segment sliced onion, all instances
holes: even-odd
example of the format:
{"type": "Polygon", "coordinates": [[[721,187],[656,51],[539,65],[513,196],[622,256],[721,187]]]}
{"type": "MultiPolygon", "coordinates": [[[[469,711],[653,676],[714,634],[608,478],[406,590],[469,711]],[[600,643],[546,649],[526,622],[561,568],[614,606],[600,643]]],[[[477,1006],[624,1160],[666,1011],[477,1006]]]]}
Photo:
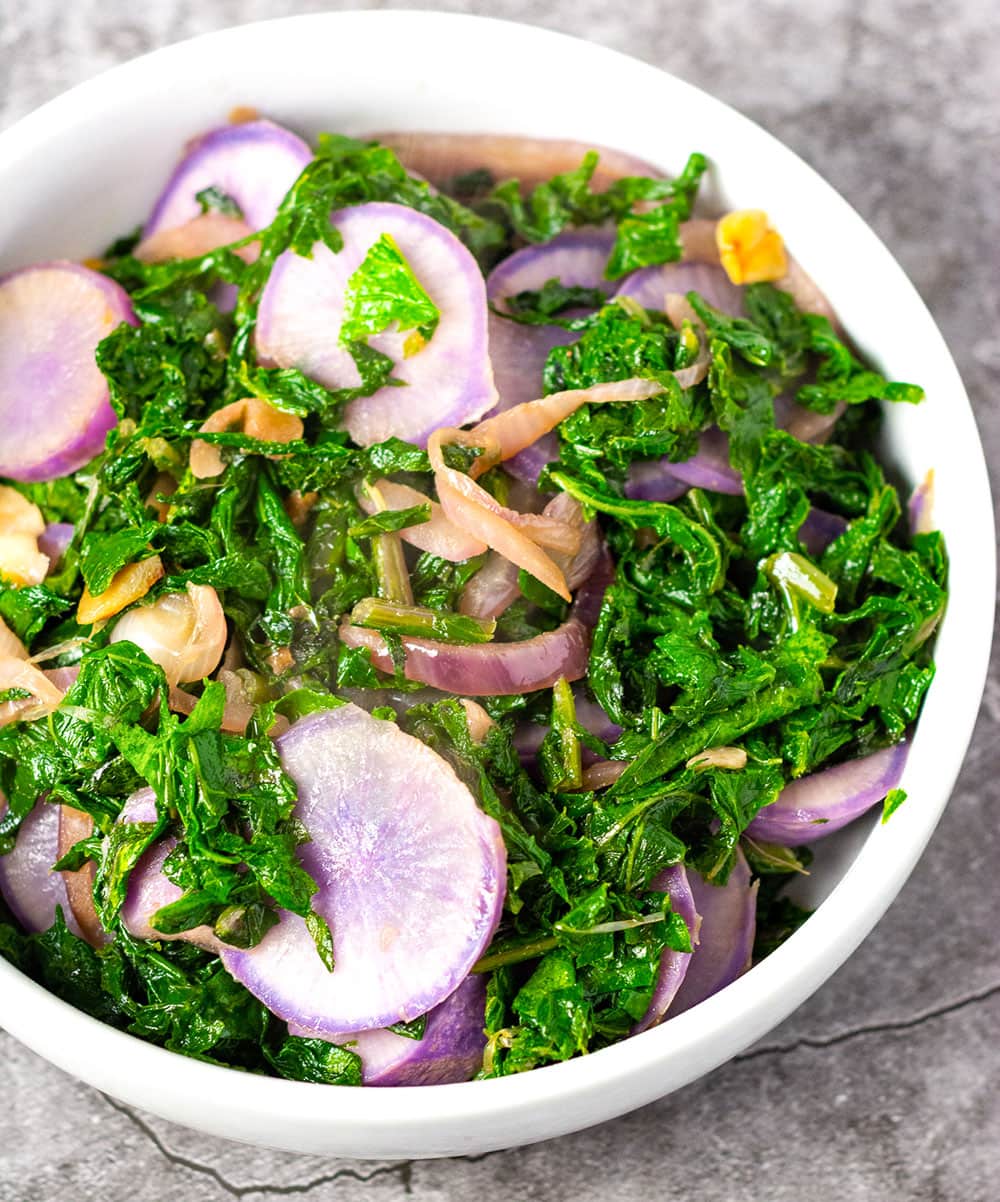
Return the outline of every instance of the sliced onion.
{"type": "MultiPolygon", "coordinates": [[[[202,433],[220,433],[239,430],[251,438],[267,442],[287,443],[301,438],[304,430],[302,419],[295,415],[282,412],[267,402],[255,397],[249,397],[231,403],[211,414],[200,427],[202,433]]],[[[225,463],[218,446],[200,439],[194,439],[190,449],[190,470],[197,479],[215,478],[225,470],[225,463]]]]}
{"type": "Polygon", "coordinates": [[[0,690],[23,689],[30,693],[30,697],[0,702],[0,728],[16,720],[31,721],[45,716],[57,708],[63,698],[63,691],[54,685],[40,669],[19,655],[0,655],[0,690]]]}
{"type": "MultiPolygon", "coordinates": [[[[82,936],[94,947],[104,946],[109,940],[109,936],[102,926],[97,915],[93,894],[97,863],[90,859],[78,871],[62,871],[69,908],[75,918],[82,936]]],[[[61,805],[59,811],[57,854],[61,859],[80,841],[87,838],[94,832],[94,822],[90,815],[73,807],[61,805]]]]}
{"type": "Polygon", "coordinates": [[[905,740],[864,757],[807,775],[786,785],[775,802],[761,810],[745,831],[751,838],[790,847],[806,844],[839,830],[885,798],[889,791],[898,785],[908,756],[909,743],[905,740]]]}
{"type": "Polygon", "coordinates": [[[661,177],[662,172],[644,160],[622,151],[578,141],[489,133],[442,133],[431,131],[380,131],[366,136],[393,148],[408,171],[416,172],[439,187],[446,187],[456,176],[486,168],[497,181],[515,178],[525,187],[531,187],[557,174],[576,169],[589,150],[596,150],[600,157],[590,183],[594,191],[603,191],[615,180],[628,176],[661,177]]]}
{"type": "MultiPolygon", "coordinates": [[[[242,240],[254,232],[245,221],[218,212],[205,212],[180,225],[160,229],[140,242],[133,253],[135,258],[144,263],[157,263],[173,259],[190,259],[199,258],[219,248],[242,240]]],[[[260,248],[252,244],[235,251],[245,262],[253,262],[258,256],[260,248]]]]}
{"type": "MultiPolygon", "coordinates": [[[[679,952],[667,947],[662,953],[657,978],[649,1008],[642,1019],[633,1029],[633,1034],[646,1030],[662,1021],[682,984],[692,959],[692,954],[679,952]]],[[[688,928],[693,946],[698,942],[700,920],[684,866],[678,863],[662,871],[651,883],[650,889],[667,894],[671,910],[682,918],[688,928]]]]}
{"type": "MultiPolygon", "coordinates": [[[[647,399],[661,393],[664,386],[657,380],[632,378],[627,380],[597,384],[588,388],[563,391],[515,406],[481,422],[470,433],[479,445],[496,446],[496,455],[500,462],[509,459],[552,430],[586,403],[628,402],[647,399]]],[[[473,471],[477,476],[490,465],[491,455],[487,454],[473,465],[473,471]]]]}
{"type": "MultiPolygon", "coordinates": [[[[449,520],[440,504],[417,490],[406,485],[383,479],[374,484],[384,501],[388,510],[400,510],[423,504],[430,505],[431,515],[429,521],[399,531],[400,537],[406,542],[424,551],[451,562],[460,562],[482,554],[487,550],[486,544],[472,537],[449,520]]],[[[370,514],[376,511],[375,501],[363,491],[358,499],[363,510],[370,514]]]]}
{"type": "Polygon", "coordinates": [[[199,680],[211,674],[219,664],[227,641],[227,623],[218,595],[211,586],[189,584],[185,593],[167,593],[152,604],[131,609],[118,620],[111,635],[111,642],[130,641],[139,647],[164,670],[168,683],[172,685],[199,680]]]}
{"type": "Polygon", "coordinates": [[[518,515],[502,506],[469,476],[448,467],[444,463],[442,448],[444,441],[461,439],[460,431],[440,429],[433,433],[428,441],[428,454],[434,471],[438,495],[445,512],[450,521],[528,572],[566,600],[571,600],[563,574],[553,561],[525,531],[517,529],[515,521],[537,515],[518,515]]]}
{"type": "Polygon", "coordinates": [[[907,510],[911,535],[931,533],[936,529],[933,513],[934,501],[935,474],[932,468],[920,484],[915,488],[909,500],[907,510]]]}
{"type": "Polygon", "coordinates": [[[518,582],[519,569],[515,563],[496,552],[491,552],[482,568],[473,575],[463,590],[459,603],[459,613],[485,620],[495,619],[504,613],[520,594],[518,582]]]}
{"type": "Polygon", "coordinates": [[[750,966],[756,927],[757,881],[751,882],[751,873],[743,852],[738,850],[736,861],[724,886],[717,886],[705,881],[695,870],[689,870],[688,878],[695,906],[701,920],[697,943],[684,979],[669,1009],[670,1018],[691,1008],[720,990],[743,974],[750,966]]]}
{"type": "Polygon", "coordinates": [[[28,652],[19,638],[11,631],[2,618],[0,618],[0,659],[20,659],[25,660],[29,659],[28,652]]]}
{"type": "Polygon", "coordinates": [[[583,770],[582,777],[582,789],[595,791],[609,787],[616,782],[628,766],[628,761],[617,761],[606,760],[595,762],[583,770]]]}
{"type": "MultiPolygon", "coordinates": [[[[561,677],[573,682],[586,675],[589,653],[589,632],[596,620],[602,597],[613,572],[609,558],[605,555],[578,594],[567,621],[556,629],[518,643],[465,645],[452,645],[404,636],[400,640],[406,655],[404,673],[407,678],[453,694],[468,696],[513,695],[550,687],[561,677]]],[[[378,632],[345,624],[340,629],[340,638],[347,646],[369,648],[374,665],[389,674],[395,670],[388,647],[378,632]]]]}

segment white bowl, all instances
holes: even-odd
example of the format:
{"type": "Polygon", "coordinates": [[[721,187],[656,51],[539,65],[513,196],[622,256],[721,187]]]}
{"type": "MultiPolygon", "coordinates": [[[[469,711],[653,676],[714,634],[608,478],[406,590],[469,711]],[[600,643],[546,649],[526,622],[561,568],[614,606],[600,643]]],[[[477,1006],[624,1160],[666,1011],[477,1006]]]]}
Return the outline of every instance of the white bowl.
{"type": "Polygon", "coordinates": [[[688,84],[621,54],[539,29],[466,16],[407,12],[354,12],[293,18],[237,28],[173,46],[117,68],[44,106],[0,137],[0,270],[41,259],[88,256],[141,221],[186,138],[225,119],[232,106],[247,103],[310,137],[327,128],[352,133],[389,128],[516,132],[568,137],[618,147],[676,171],[694,148],[714,162],[708,204],[765,208],[803,265],[823,287],[855,341],[889,376],[922,383],[929,398],[921,407],[897,406],[887,414],[885,452],[911,482],[936,470],[938,519],[951,555],[951,602],[937,644],[938,674],[929,692],[903,782],[911,797],[887,826],[863,823],[827,840],[809,883],[818,910],[796,934],[751,972],[710,1000],[656,1029],[584,1058],[505,1079],[429,1088],[349,1090],[246,1075],[172,1054],[87,1018],[0,961],[0,1024],[40,1055],[100,1089],[168,1119],[218,1135],[302,1152],[392,1158],[470,1153],[541,1140],[608,1119],[672,1091],[725,1061],[781,1021],[841,965],[893,901],[934,829],[954,784],[977,714],[991,639],[995,569],[992,512],[984,459],[969,404],[947,347],[912,285],[871,229],[813,170],[753,123],[688,84]]]}

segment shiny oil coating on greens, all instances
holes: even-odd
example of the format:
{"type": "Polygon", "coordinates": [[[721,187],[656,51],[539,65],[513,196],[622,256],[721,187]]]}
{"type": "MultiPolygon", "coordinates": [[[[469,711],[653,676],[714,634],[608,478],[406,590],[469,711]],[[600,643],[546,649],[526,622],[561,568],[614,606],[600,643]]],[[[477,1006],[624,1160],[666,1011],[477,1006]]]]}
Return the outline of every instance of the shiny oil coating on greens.
{"type": "MultiPolygon", "coordinates": [[[[556,280],[518,296],[503,321],[559,326],[536,395],[636,378],[658,381],[656,395],[627,403],[582,406],[558,427],[558,455],[541,474],[540,490],[568,495],[598,521],[614,570],[595,618],[583,687],[615,733],[610,746],[579,723],[569,685],[478,699],[491,720],[473,736],[463,703],[405,678],[406,636],[489,648],[557,632],[570,607],[522,569],[515,598],[488,629],[460,611],[463,592],[487,556],[456,562],[400,550],[396,533],[429,520],[429,504],[394,510],[370,499],[386,478],[435,498],[427,452],[393,438],[359,449],[340,428],[343,408],[392,385],[394,361],[368,344],[364,311],[343,346],[355,363],[357,383],[331,391],[292,368],[262,367],[252,347],[257,303],[280,256],[342,246],[331,212],[372,202],[411,207],[464,242],[484,274],[524,244],[544,244],[571,227],[607,224],[614,233],[604,275],[609,283],[679,260],[704,159],[695,154],[677,180],[627,177],[591,189],[597,157],[530,190],[474,172],[438,190],[408,175],[391,149],[328,135],[250,251],[221,248],[192,261],[140,262],[129,238],[109,249],[100,268],[127,291],[140,325],[118,327],[96,351],[118,420],[103,454],[71,476],[18,487],[51,524],[74,524],[73,540],[42,583],[0,589],[0,616],[29,652],[58,647],[50,666],[79,667],[62,704],[45,721],[16,721],[0,728],[1,854],[42,794],[92,817],[93,833],[62,856],[64,870],[95,863],[95,913],[114,941],[95,950],[59,920],[33,936],[0,920],[0,952],[61,996],[101,1019],[181,1053],[301,1080],[360,1084],[361,1060],[351,1048],[289,1031],[210,954],[187,943],[135,940],[119,924],[131,869],[160,837],[176,840],[167,871],[182,895],[155,917],[165,935],[207,926],[234,947],[255,947],[284,911],[305,919],[319,956],[332,965],[331,933],[309,904],[317,885],[299,862],[295,791],[268,733],[342,700],[361,700],[445,757],[503,834],[509,868],[499,931],[475,969],[486,980],[484,1076],[508,1074],[595,1050],[630,1034],[648,1012],[661,962],[697,951],[694,933],[650,882],[675,865],[723,886],[734,866],[759,878],[756,956],[765,955],[805,917],[780,891],[809,853],[743,838],[747,827],[790,781],[903,741],[934,673],[930,644],[946,600],[946,559],[939,534],[908,532],[897,492],[874,455],[881,401],[920,401],[920,388],[889,382],[858,360],[825,316],[803,312],[773,283],[746,286],[737,318],[690,292],[683,324],[628,297],[606,302],[610,286],[563,289],[556,280]],[[234,730],[223,680],[191,685],[181,712],[158,666],[108,628],[76,625],[81,590],[98,597],[134,565],[160,557],[144,602],[196,585],[215,588],[241,652],[240,689],[249,722],[234,730]],[[207,481],[186,471],[192,442],[211,413],[249,396],[301,419],[302,437],[265,442],[236,427],[206,433],[226,466],[207,481]],[[671,481],[672,503],[642,499],[629,484],[641,473],[697,459],[704,437],[722,441],[743,488],[717,492],[671,481]],[[363,611],[387,648],[378,670],[365,646],[340,641],[341,621],[373,596],[392,603],[363,611]],[[127,796],[148,783],[160,799],[155,822],[116,822],[127,796]],[[547,732],[523,763],[516,742],[537,723],[547,732]],[[676,380],[703,351],[705,377],[686,389],[676,380]],[[234,312],[223,312],[224,285],[240,289],[234,312]]],[[[530,508],[502,466],[478,477],[499,507],[530,508]]],[[[395,316],[372,259],[356,295],[372,298],[381,331],[395,316]]],[[[477,474],[475,448],[447,446],[448,469],[477,474]]],[[[423,307],[417,334],[433,346],[436,317],[423,307]]],[[[200,205],[229,212],[232,199],[207,188],[200,205]]]]}

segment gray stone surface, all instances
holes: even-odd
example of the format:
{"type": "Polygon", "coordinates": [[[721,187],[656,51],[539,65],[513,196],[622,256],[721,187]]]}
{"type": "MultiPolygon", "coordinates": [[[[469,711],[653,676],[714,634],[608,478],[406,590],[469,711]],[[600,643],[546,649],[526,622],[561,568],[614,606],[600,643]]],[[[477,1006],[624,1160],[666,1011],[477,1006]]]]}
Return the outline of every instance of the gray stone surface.
{"type": "MultiPolygon", "coordinates": [[[[996,869],[1000,679],[995,662],[974,743],[948,812],[915,874],[879,928],[831,982],[760,1046],[674,1096],[595,1130],[512,1153],[414,1165],[324,1161],[229,1145],[126,1109],[62,1075],[0,1032],[0,1202],[48,1202],[69,1197],[116,1202],[213,1202],[230,1198],[395,1199],[408,1194],[424,1202],[480,1196],[592,1202],[671,1196],[705,1202],[902,1200],[926,1202],[990,1202],[1000,1196],[1000,1042],[1000,960],[996,935],[1000,888],[996,869]]],[[[1000,381],[1000,21],[995,0],[955,0],[944,6],[917,0],[757,0],[708,0],[700,5],[598,0],[497,0],[463,4],[439,0],[440,7],[534,21],[603,42],[681,74],[753,116],[819,168],[878,230],[917,284],[949,339],[974,401],[991,463],[1000,467],[1000,416],[993,403],[1000,381]]],[[[384,4],[254,0],[0,0],[0,127],[56,93],[114,63],[183,36],[267,16],[338,7],[383,8],[384,4]]]]}

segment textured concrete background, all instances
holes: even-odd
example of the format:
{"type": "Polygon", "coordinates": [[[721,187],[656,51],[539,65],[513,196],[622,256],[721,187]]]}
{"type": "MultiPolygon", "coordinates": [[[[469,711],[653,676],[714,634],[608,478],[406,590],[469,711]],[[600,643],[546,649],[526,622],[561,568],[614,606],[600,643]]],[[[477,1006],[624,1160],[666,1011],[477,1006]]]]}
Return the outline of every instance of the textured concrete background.
{"type": "MultiPolygon", "coordinates": [[[[125,1108],[54,1070],[0,1031],[0,1202],[54,1202],[68,1197],[116,1202],[206,1202],[287,1197],[375,1202],[410,1195],[422,1202],[485,1196],[583,1202],[632,1202],[664,1196],[708,1202],[903,1200],[918,1202],[995,1202],[1000,1196],[1000,959],[996,932],[1000,893],[995,860],[1000,679],[994,666],[975,740],[951,806],[918,870],[874,935],[824,989],[763,1043],[705,1080],[619,1121],[541,1146],[469,1160],[386,1165],[302,1158],[215,1141],[125,1108]]],[[[437,0],[440,6],[545,24],[625,50],[701,85],[756,119],[818,168],[873,224],[915,281],[949,340],[975,404],[991,463],[1000,468],[1000,415],[992,401],[1000,383],[1000,29],[996,0],[954,0],[945,6],[917,0],[756,0],[705,0],[701,3],[497,0],[463,4],[437,0]]],[[[391,5],[283,0],[0,0],[0,128],[72,84],[146,50],[209,29],[290,12],[391,5]]]]}

